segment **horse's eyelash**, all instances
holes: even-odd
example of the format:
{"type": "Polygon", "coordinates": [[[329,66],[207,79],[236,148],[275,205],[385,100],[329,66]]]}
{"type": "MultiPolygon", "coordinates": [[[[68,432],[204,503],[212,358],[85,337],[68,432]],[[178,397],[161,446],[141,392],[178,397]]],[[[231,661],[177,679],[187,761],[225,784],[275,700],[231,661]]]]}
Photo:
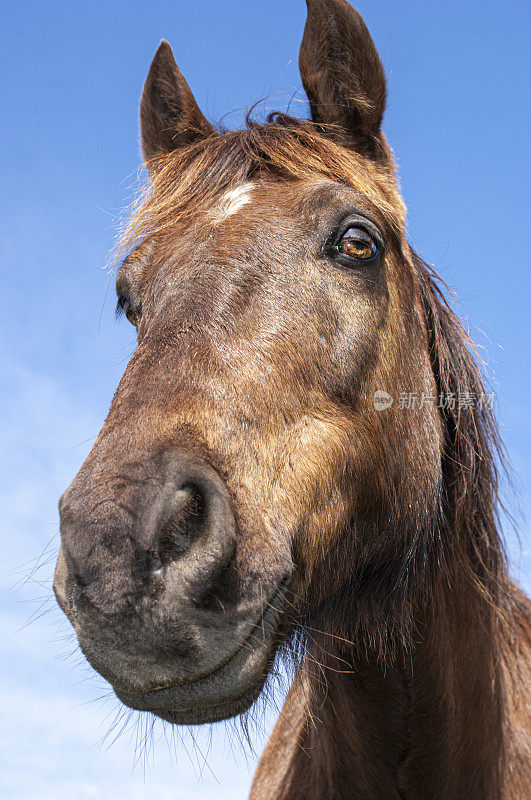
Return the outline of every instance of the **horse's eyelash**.
{"type": "Polygon", "coordinates": [[[120,297],[119,297],[116,304],[114,312],[115,319],[118,320],[122,317],[124,316],[124,312],[122,304],[124,298],[120,297]]]}

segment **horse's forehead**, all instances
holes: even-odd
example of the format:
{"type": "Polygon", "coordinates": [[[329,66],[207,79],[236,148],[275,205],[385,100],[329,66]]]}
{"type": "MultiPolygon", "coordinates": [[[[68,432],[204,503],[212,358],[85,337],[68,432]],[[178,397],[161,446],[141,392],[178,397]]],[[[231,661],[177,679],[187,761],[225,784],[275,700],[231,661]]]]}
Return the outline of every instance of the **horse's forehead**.
{"type": "MultiPolygon", "coordinates": [[[[146,258],[142,257],[144,284],[158,279],[164,274],[182,273],[184,266],[188,269],[202,261],[224,257],[229,253],[231,258],[236,259],[240,243],[249,260],[249,251],[245,249],[246,236],[260,234],[253,241],[272,251],[278,246],[285,246],[287,236],[299,241],[304,250],[306,241],[327,237],[343,217],[355,210],[367,214],[385,229],[386,223],[377,205],[354,185],[349,186],[321,176],[310,179],[288,180],[265,176],[259,176],[221,190],[218,195],[205,201],[198,197],[193,210],[174,227],[168,235],[155,240],[146,258]]],[[[295,258],[297,251],[291,250],[291,258],[295,258]]]]}
{"type": "Polygon", "coordinates": [[[302,222],[309,212],[313,218],[314,213],[326,209],[351,203],[361,204],[378,211],[354,185],[350,187],[322,177],[317,177],[312,180],[284,181],[277,179],[260,179],[256,181],[248,180],[223,192],[216,200],[209,214],[210,221],[216,224],[223,222],[234,216],[246,206],[274,211],[295,216],[302,222]]]}
{"type": "Polygon", "coordinates": [[[239,211],[247,207],[264,210],[267,208],[284,211],[293,210],[293,204],[303,191],[302,185],[295,186],[295,182],[287,182],[278,180],[268,180],[263,178],[256,180],[247,180],[222,192],[215,200],[208,214],[210,222],[216,225],[224,222],[237,215],[239,211]]]}
{"type": "Polygon", "coordinates": [[[213,213],[215,220],[221,222],[234,214],[244,206],[250,203],[252,198],[252,194],[255,184],[251,181],[248,181],[236,187],[225,191],[219,199],[213,213]]]}

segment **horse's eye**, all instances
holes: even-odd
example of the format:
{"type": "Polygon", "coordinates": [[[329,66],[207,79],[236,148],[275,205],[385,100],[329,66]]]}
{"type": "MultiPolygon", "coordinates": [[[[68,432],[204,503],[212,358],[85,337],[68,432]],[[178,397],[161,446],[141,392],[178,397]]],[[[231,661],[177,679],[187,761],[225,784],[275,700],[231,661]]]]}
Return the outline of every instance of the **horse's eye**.
{"type": "Polygon", "coordinates": [[[134,308],[131,302],[124,296],[120,296],[118,299],[117,308],[117,313],[123,313],[131,324],[136,327],[138,325],[140,318],[140,313],[139,309],[134,308]]]}
{"type": "Polygon", "coordinates": [[[373,258],[378,253],[378,247],[372,238],[363,228],[357,227],[350,227],[342,236],[337,246],[338,251],[343,254],[356,259],[365,261],[373,258]]]}

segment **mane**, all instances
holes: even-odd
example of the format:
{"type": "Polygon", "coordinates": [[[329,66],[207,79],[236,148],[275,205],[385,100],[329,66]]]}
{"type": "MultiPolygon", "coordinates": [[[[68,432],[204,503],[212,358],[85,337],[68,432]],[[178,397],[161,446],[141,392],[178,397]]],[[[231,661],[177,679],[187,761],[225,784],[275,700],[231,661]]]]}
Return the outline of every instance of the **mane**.
{"type": "Polygon", "coordinates": [[[334,131],[334,125],[317,124],[274,111],[264,123],[255,122],[248,114],[244,130],[220,132],[148,162],[149,180],[137,200],[119,238],[117,252],[119,259],[151,236],[167,233],[177,224],[192,221],[200,210],[209,209],[222,193],[253,179],[268,176],[290,181],[324,179],[332,180],[357,189],[376,205],[397,235],[404,227],[405,208],[397,187],[392,157],[376,162],[336,144],[330,136],[334,131]]]}
{"type": "Polygon", "coordinates": [[[487,401],[487,392],[480,368],[481,363],[471,338],[448,302],[441,288],[444,284],[434,270],[417,255],[413,254],[420,281],[421,295],[427,328],[430,358],[439,394],[458,399],[460,395],[474,399],[472,406],[462,408],[458,402],[454,406],[450,404],[441,411],[444,436],[444,447],[442,463],[441,527],[443,531],[453,531],[453,542],[441,542],[443,548],[459,547],[459,562],[464,574],[495,607],[499,607],[507,576],[507,565],[502,538],[499,532],[499,471],[506,468],[505,452],[500,437],[493,406],[487,401]]]}

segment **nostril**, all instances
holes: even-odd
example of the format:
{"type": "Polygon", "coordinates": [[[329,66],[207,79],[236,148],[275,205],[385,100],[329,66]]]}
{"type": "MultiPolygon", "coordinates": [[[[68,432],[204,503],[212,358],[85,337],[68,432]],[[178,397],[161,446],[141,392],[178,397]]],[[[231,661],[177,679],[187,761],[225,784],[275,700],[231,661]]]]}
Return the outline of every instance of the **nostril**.
{"type": "Polygon", "coordinates": [[[55,572],[53,587],[55,595],[59,604],[65,613],[76,611],[79,605],[82,595],[84,584],[72,564],[63,546],[61,546],[58,556],[55,572]]]}
{"type": "Polygon", "coordinates": [[[86,597],[84,593],[84,586],[75,578],[73,578],[68,597],[69,606],[72,611],[82,611],[89,605],[86,597]]]}
{"type": "Polygon", "coordinates": [[[178,491],[175,499],[175,503],[172,513],[162,524],[157,543],[153,551],[153,556],[157,564],[167,565],[183,557],[188,551],[195,540],[204,532],[207,519],[207,504],[205,498],[199,488],[189,484],[178,491]]]}
{"type": "Polygon", "coordinates": [[[158,457],[146,479],[130,485],[119,483],[115,494],[103,494],[101,487],[93,499],[82,493],[80,500],[71,494],[62,503],[61,532],[62,544],[57,567],[55,589],[60,605],[67,614],[79,612],[78,620],[95,610],[107,615],[133,611],[140,608],[171,616],[177,602],[222,611],[236,594],[232,589],[234,582],[229,574],[236,546],[236,523],[228,489],[220,475],[210,466],[178,450],[158,457]]]}

